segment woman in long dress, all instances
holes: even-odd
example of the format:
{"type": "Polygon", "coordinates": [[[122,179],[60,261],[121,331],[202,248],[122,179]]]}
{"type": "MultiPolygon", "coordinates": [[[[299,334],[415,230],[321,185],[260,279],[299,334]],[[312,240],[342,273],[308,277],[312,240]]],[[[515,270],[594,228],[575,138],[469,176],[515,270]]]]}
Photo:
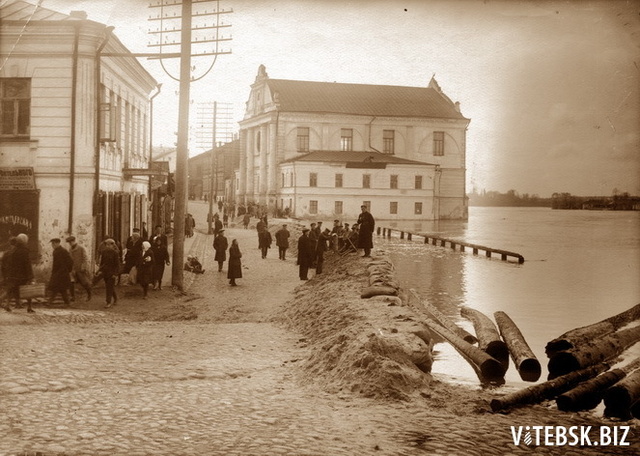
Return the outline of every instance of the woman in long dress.
{"type": "Polygon", "coordinates": [[[229,249],[228,276],[229,282],[231,286],[237,286],[235,279],[242,278],[242,270],[241,259],[242,255],[240,251],[237,239],[233,239],[233,240],[229,249]]]}

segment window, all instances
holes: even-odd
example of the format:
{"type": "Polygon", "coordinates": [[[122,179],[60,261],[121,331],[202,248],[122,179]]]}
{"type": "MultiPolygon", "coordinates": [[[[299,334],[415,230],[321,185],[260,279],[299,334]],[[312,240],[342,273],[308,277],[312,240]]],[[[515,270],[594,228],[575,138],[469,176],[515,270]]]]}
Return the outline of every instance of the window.
{"type": "Polygon", "coordinates": [[[335,174],[335,186],[336,188],[340,188],[343,187],[343,174],[335,174]]]}
{"type": "Polygon", "coordinates": [[[414,212],[417,216],[418,215],[422,214],[422,202],[416,202],[414,206],[414,212]]]}
{"type": "Polygon", "coordinates": [[[310,200],[309,209],[309,213],[312,214],[317,214],[318,212],[318,201],[316,200],[310,200]]]}
{"type": "Polygon", "coordinates": [[[1,129],[0,134],[4,137],[28,137],[30,132],[30,79],[26,78],[0,78],[1,129]]]}
{"type": "Polygon", "coordinates": [[[344,151],[352,151],[353,149],[353,130],[351,129],[341,129],[341,150],[344,151]]]}
{"type": "Polygon", "coordinates": [[[341,201],[335,201],[334,204],[334,213],[337,215],[341,215],[343,212],[343,202],[341,201]]]}
{"type": "Polygon", "coordinates": [[[422,177],[421,175],[416,175],[415,178],[415,189],[422,189],[423,182],[422,177]]]}
{"type": "Polygon", "coordinates": [[[383,153],[390,154],[394,154],[394,141],[395,131],[393,130],[383,130],[383,153]]]}
{"type": "Polygon", "coordinates": [[[444,132],[440,131],[435,131],[434,134],[434,151],[433,155],[436,156],[443,156],[444,154],[444,132]]]}
{"type": "Polygon", "coordinates": [[[297,127],[297,152],[309,152],[309,127],[297,127]]]}
{"type": "Polygon", "coordinates": [[[396,202],[390,202],[390,214],[397,214],[398,212],[398,203],[396,202]]]}
{"type": "Polygon", "coordinates": [[[363,188],[371,188],[370,185],[371,175],[369,174],[364,174],[362,184],[363,188]]]}
{"type": "Polygon", "coordinates": [[[310,173],[309,184],[310,187],[317,187],[317,173],[310,173]]]}
{"type": "Polygon", "coordinates": [[[393,189],[397,189],[398,187],[398,175],[391,175],[390,178],[390,188],[393,189]]]}

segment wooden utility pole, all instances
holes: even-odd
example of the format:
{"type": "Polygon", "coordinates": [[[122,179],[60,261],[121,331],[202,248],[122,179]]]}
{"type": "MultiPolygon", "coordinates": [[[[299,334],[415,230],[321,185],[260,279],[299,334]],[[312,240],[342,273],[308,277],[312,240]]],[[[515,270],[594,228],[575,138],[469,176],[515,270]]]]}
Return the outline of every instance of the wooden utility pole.
{"type": "Polygon", "coordinates": [[[208,225],[208,233],[213,234],[213,217],[214,203],[216,203],[216,196],[214,176],[217,171],[217,164],[215,159],[216,155],[215,149],[216,147],[216,124],[217,102],[213,102],[213,109],[212,145],[210,161],[210,181],[209,202],[208,225]]]}
{"type": "Polygon", "coordinates": [[[187,200],[188,172],[188,154],[190,85],[191,77],[191,28],[192,0],[183,0],[182,5],[181,32],[180,88],[179,99],[179,110],[175,186],[174,224],[172,262],[172,285],[182,292],[183,289],[184,236],[185,230],[185,221],[187,200]]]}

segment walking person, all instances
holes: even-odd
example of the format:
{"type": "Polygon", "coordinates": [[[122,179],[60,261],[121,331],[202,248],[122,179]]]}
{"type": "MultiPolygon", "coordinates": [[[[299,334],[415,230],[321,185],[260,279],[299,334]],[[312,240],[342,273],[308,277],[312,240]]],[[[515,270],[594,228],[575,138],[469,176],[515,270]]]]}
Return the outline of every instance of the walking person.
{"type": "Polygon", "coordinates": [[[162,225],[156,225],[155,229],[155,233],[152,237],[151,241],[154,245],[156,241],[159,238],[161,242],[165,247],[168,247],[168,240],[167,236],[163,233],[162,225]]]}
{"type": "Polygon", "coordinates": [[[228,224],[229,216],[227,212],[225,211],[223,215],[223,226],[224,228],[228,228],[228,224]]]}
{"type": "Polygon", "coordinates": [[[213,247],[215,251],[215,256],[214,260],[218,263],[219,268],[218,271],[222,271],[224,261],[226,261],[226,251],[228,248],[228,240],[224,235],[225,229],[220,229],[214,239],[213,243],[213,247]]]}
{"type": "Polygon", "coordinates": [[[282,228],[275,233],[276,243],[278,247],[279,251],[279,260],[286,260],[286,252],[289,247],[289,242],[290,234],[287,229],[287,225],[283,224],[282,228]]]}
{"type": "Polygon", "coordinates": [[[214,216],[213,225],[214,223],[214,235],[217,235],[218,232],[223,229],[223,224],[219,217],[220,216],[216,213],[214,216]]]}
{"type": "Polygon", "coordinates": [[[248,229],[251,217],[249,213],[245,213],[243,217],[243,223],[244,229],[248,229]]]}
{"type": "Polygon", "coordinates": [[[313,262],[314,251],[313,242],[309,239],[308,234],[310,230],[307,228],[303,228],[302,233],[298,240],[298,248],[297,263],[299,266],[299,276],[300,280],[308,280],[308,271],[313,262]]]}
{"type": "Polygon", "coordinates": [[[133,267],[138,265],[142,254],[142,246],[143,242],[140,236],[140,230],[137,228],[133,228],[131,236],[127,240],[126,244],[124,260],[124,267],[121,273],[130,274],[133,267]]]}
{"type": "Polygon", "coordinates": [[[120,255],[115,241],[111,238],[107,238],[104,242],[103,248],[101,250],[99,268],[97,276],[104,280],[106,292],[106,301],[105,308],[109,308],[113,305],[117,304],[118,298],[116,294],[115,287],[116,278],[119,274],[120,268],[120,255]]]}
{"type": "Polygon", "coordinates": [[[154,255],[149,242],[147,241],[143,241],[142,255],[140,261],[137,267],[138,271],[137,275],[138,281],[142,288],[143,292],[143,299],[148,299],[148,288],[153,279],[154,255]]]}
{"type": "Polygon", "coordinates": [[[161,290],[163,275],[164,275],[165,265],[170,265],[170,258],[167,246],[163,244],[161,238],[156,238],[152,246],[152,250],[154,259],[153,266],[152,281],[153,289],[161,290]]]}
{"type": "Polygon", "coordinates": [[[71,235],[65,239],[69,246],[69,251],[73,261],[72,279],[70,290],[71,300],[75,301],[75,283],[79,283],[86,290],[86,302],[90,301],[92,297],[92,287],[89,268],[89,259],[85,248],[77,243],[75,236],[71,235]]]}
{"type": "MultiPolygon", "coordinates": [[[[7,302],[4,310],[11,311],[10,303],[12,296],[15,300],[17,308],[21,304],[20,290],[20,286],[33,282],[34,276],[28,246],[28,236],[22,232],[12,239],[13,248],[9,251],[5,253],[2,259],[2,272],[5,283],[5,287],[7,302]]],[[[31,299],[27,299],[27,312],[32,313],[34,312],[31,299]]]]}
{"type": "Polygon", "coordinates": [[[364,253],[363,257],[370,257],[370,253],[373,246],[372,238],[375,226],[375,222],[372,214],[368,211],[367,206],[363,205],[361,207],[361,213],[358,218],[357,223],[359,227],[358,244],[358,248],[364,249],[364,253]]]}
{"type": "Polygon", "coordinates": [[[60,238],[54,238],[50,240],[53,251],[53,259],[51,275],[49,283],[49,306],[53,305],[54,298],[59,294],[61,295],[65,306],[70,308],[70,299],[68,293],[69,288],[71,283],[70,278],[71,272],[73,268],[73,260],[69,252],[61,246],[61,242],[60,238]]]}
{"type": "Polygon", "coordinates": [[[228,273],[227,277],[231,286],[237,286],[235,280],[242,277],[242,268],[241,259],[242,255],[238,244],[237,239],[233,239],[233,240],[229,249],[229,260],[228,273]]]}
{"type": "Polygon", "coordinates": [[[262,255],[262,259],[265,259],[267,255],[268,249],[270,249],[272,244],[272,236],[268,229],[264,228],[259,234],[259,246],[262,255]]]}

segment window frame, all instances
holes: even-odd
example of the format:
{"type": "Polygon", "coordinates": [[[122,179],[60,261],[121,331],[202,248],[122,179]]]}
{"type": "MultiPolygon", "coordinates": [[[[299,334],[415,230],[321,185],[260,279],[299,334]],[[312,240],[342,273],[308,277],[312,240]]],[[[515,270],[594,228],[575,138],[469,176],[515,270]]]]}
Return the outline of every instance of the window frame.
{"type": "Polygon", "coordinates": [[[21,140],[30,138],[31,126],[31,122],[32,78],[18,77],[4,77],[0,79],[0,139],[16,139],[21,140]],[[4,93],[10,83],[24,82],[24,87],[20,88],[19,92],[25,91],[25,94],[18,93],[16,96],[8,96],[4,93]],[[12,131],[5,133],[5,125],[10,126],[12,131]],[[5,115],[10,116],[10,125],[6,123],[5,115]],[[10,108],[5,111],[6,106],[10,108]]]}
{"type": "Polygon", "coordinates": [[[318,214],[318,200],[309,200],[309,214],[318,214]]]}
{"type": "Polygon", "coordinates": [[[395,130],[383,130],[383,153],[393,155],[395,154],[395,130]]]}
{"type": "Polygon", "coordinates": [[[309,127],[297,127],[296,145],[296,149],[298,153],[308,153],[310,150],[310,131],[309,127]],[[307,134],[300,134],[305,133],[305,129],[307,134]]]}
{"type": "Polygon", "coordinates": [[[422,215],[423,213],[423,203],[421,202],[415,202],[414,205],[414,215],[422,215]]]}
{"type": "Polygon", "coordinates": [[[445,136],[444,131],[433,131],[433,156],[444,156],[445,140],[445,136]]]}
{"type": "Polygon", "coordinates": [[[340,137],[340,151],[353,151],[353,129],[347,128],[341,128],[340,137]]]}
{"type": "Polygon", "coordinates": [[[343,173],[336,173],[335,176],[335,187],[338,188],[343,188],[343,182],[344,178],[343,173]]]}
{"type": "Polygon", "coordinates": [[[371,174],[363,174],[362,177],[362,188],[369,189],[371,188],[371,174]]]}
{"type": "Polygon", "coordinates": [[[392,201],[388,204],[390,204],[389,209],[389,213],[392,215],[397,215],[398,213],[398,202],[396,201],[392,201]]]}
{"type": "Polygon", "coordinates": [[[343,201],[334,201],[334,214],[337,215],[342,215],[343,213],[344,208],[343,201]]]}
{"type": "Polygon", "coordinates": [[[416,175],[415,178],[414,184],[414,188],[417,190],[422,190],[423,188],[423,176],[421,175],[416,175]]]}
{"type": "Polygon", "coordinates": [[[391,175],[390,176],[390,189],[398,189],[398,183],[399,177],[397,174],[393,174],[391,175]]]}
{"type": "Polygon", "coordinates": [[[309,187],[318,187],[318,173],[316,172],[310,172],[309,175],[309,187]]]}

